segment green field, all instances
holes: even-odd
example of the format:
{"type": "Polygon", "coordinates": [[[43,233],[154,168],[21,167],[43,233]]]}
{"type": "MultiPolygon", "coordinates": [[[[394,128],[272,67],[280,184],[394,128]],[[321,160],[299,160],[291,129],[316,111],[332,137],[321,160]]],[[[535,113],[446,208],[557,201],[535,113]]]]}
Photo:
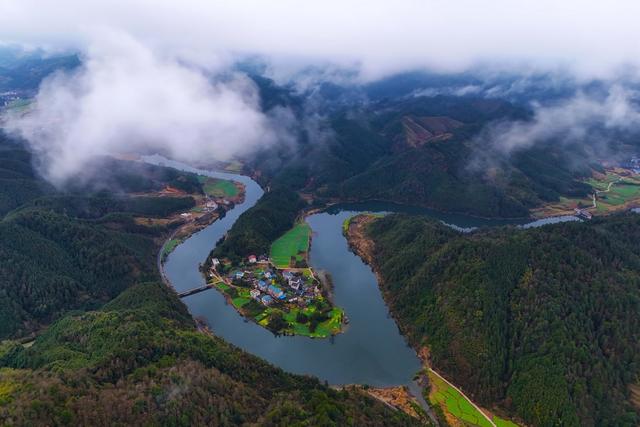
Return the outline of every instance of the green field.
{"type": "Polygon", "coordinates": [[[226,284],[223,282],[219,282],[214,285],[223,292],[224,292],[228,291],[230,287],[226,284]]]}
{"type": "Polygon", "coordinates": [[[432,388],[429,394],[429,401],[433,404],[437,404],[445,411],[468,424],[473,426],[488,427],[492,427],[491,423],[459,392],[429,370],[428,375],[432,388]]]}
{"type": "Polygon", "coordinates": [[[168,241],[163,248],[162,253],[162,259],[164,260],[181,242],[181,240],[175,238],[168,241]]]}
{"type": "Polygon", "coordinates": [[[297,261],[304,260],[310,244],[311,229],[308,224],[303,222],[297,225],[275,241],[272,245],[270,255],[273,262],[278,268],[285,268],[289,267],[291,258],[295,257],[297,261]]]}
{"type": "MultiPolygon", "coordinates": [[[[319,324],[316,328],[314,332],[310,332],[308,324],[302,324],[296,321],[296,316],[300,310],[296,308],[292,309],[289,313],[284,313],[284,319],[290,324],[292,332],[297,335],[307,336],[317,338],[325,338],[338,333],[341,331],[343,312],[340,308],[334,307],[331,312],[329,319],[319,324]]],[[[305,315],[310,316],[315,311],[315,307],[311,306],[302,310],[305,315]]]]}
{"type": "Polygon", "coordinates": [[[239,193],[238,189],[232,181],[200,176],[199,178],[203,185],[203,190],[207,195],[211,197],[226,198],[231,198],[236,197],[239,193]]]}
{"type": "Polygon", "coordinates": [[[597,192],[597,207],[594,211],[592,207],[593,203],[591,195],[580,198],[572,198],[560,197],[560,200],[551,204],[546,207],[547,216],[567,213],[567,211],[572,211],[574,207],[581,207],[591,209],[591,213],[599,213],[604,214],[634,206],[640,204],[640,178],[636,176],[621,176],[615,173],[609,172],[603,175],[598,175],[583,181],[592,187],[593,192],[597,192]],[[605,191],[609,188],[609,183],[612,183],[609,191],[605,191]]]}
{"type": "Polygon", "coordinates": [[[518,425],[509,420],[503,419],[499,417],[495,416],[494,415],[492,419],[496,426],[499,427],[518,427],[518,425]]]}
{"type": "Polygon", "coordinates": [[[251,301],[251,300],[252,299],[239,296],[233,299],[232,300],[233,305],[237,308],[242,308],[243,306],[251,301]]]}

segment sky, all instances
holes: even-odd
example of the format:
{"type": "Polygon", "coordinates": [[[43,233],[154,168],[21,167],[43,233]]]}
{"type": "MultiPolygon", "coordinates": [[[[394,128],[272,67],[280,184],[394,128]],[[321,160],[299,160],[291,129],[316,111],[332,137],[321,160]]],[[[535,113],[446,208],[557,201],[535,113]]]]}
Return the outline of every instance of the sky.
{"type": "Polygon", "coordinates": [[[422,69],[440,72],[460,72],[478,67],[526,74],[532,71],[560,72],[582,80],[598,78],[614,82],[622,76],[635,81],[640,64],[640,25],[640,2],[635,1],[463,0],[325,1],[261,0],[212,1],[208,0],[55,0],[0,0],[0,42],[42,48],[55,52],[70,50],[80,52],[84,66],[71,74],[53,76],[42,85],[33,115],[8,121],[10,129],[26,138],[52,165],[44,172],[52,181],[61,182],[94,154],[150,145],[187,161],[192,157],[226,159],[242,151],[287,137],[289,114],[280,111],[274,118],[259,111],[256,87],[242,75],[228,74],[235,61],[256,55],[267,60],[270,75],[284,81],[309,66],[351,70],[356,82],[368,82],[399,72],[422,69]],[[211,77],[224,75],[225,79],[209,84],[211,77]]]}
{"type": "Polygon", "coordinates": [[[359,68],[364,79],[372,79],[409,68],[426,67],[443,70],[462,70],[475,64],[488,62],[507,67],[523,65],[545,68],[565,67],[582,76],[607,76],[623,65],[637,65],[640,60],[640,27],[636,24],[640,11],[640,3],[631,0],[595,1],[591,0],[533,1],[488,0],[480,2],[473,0],[355,0],[351,1],[241,0],[228,1],[194,0],[169,1],[149,0],[56,0],[0,0],[0,39],[59,48],[89,49],[101,28],[124,32],[162,55],[177,57],[210,68],[224,66],[237,55],[256,54],[267,56],[286,67],[309,63],[327,63],[359,68]]]}

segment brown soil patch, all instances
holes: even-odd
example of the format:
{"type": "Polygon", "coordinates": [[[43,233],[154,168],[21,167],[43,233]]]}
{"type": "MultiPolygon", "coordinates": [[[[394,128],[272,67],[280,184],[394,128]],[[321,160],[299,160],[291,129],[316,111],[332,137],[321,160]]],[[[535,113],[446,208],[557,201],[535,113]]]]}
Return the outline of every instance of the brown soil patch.
{"type": "Polygon", "coordinates": [[[404,386],[397,386],[399,387],[379,388],[370,388],[366,390],[370,395],[392,406],[397,409],[402,411],[415,418],[420,418],[420,415],[416,411],[414,405],[419,406],[418,404],[409,392],[408,388],[404,386]]]}
{"type": "Polygon", "coordinates": [[[373,241],[366,236],[366,229],[367,225],[374,221],[377,217],[370,215],[366,215],[364,214],[353,217],[350,222],[346,237],[352,250],[365,261],[366,264],[372,265],[375,246],[373,241]]]}
{"type": "Polygon", "coordinates": [[[630,400],[633,406],[639,409],[640,409],[640,384],[633,384],[629,386],[629,388],[631,393],[630,400]]]}

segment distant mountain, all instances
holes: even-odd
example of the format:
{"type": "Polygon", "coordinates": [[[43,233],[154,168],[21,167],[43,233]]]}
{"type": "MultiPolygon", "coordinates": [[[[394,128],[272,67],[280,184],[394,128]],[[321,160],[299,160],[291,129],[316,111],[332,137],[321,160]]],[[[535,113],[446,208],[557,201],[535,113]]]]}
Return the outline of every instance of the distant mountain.
{"type": "Polygon", "coordinates": [[[80,65],[80,60],[78,56],[74,54],[62,55],[49,55],[44,52],[38,50],[34,51],[24,51],[22,48],[10,47],[0,47],[0,92],[9,91],[35,91],[43,79],[55,71],[72,69],[80,65]]]}
{"type": "Polygon", "coordinates": [[[312,193],[318,198],[334,198],[346,200],[384,200],[488,217],[522,217],[528,215],[529,209],[562,196],[587,194],[590,188],[581,182],[582,177],[590,174],[592,157],[583,147],[560,144],[553,140],[507,155],[487,141],[477,137],[483,128],[493,122],[530,120],[530,111],[526,108],[503,100],[469,97],[440,96],[416,97],[372,103],[365,107],[347,108],[338,113],[331,113],[318,130],[320,137],[310,138],[308,129],[301,131],[299,146],[263,150],[246,161],[250,167],[260,172],[260,179],[266,184],[283,185],[293,189],[312,193]]]}

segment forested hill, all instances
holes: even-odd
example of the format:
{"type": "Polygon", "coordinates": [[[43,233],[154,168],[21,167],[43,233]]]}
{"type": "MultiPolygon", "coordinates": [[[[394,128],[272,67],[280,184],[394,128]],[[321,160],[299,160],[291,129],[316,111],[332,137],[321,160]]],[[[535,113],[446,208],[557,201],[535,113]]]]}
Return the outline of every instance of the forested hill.
{"type": "Polygon", "coordinates": [[[311,378],[291,375],[212,336],[197,331],[189,313],[173,292],[158,282],[134,285],[100,310],[70,315],[54,324],[28,348],[14,344],[0,345],[0,376],[0,425],[156,425],[189,426],[193,425],[336,426],[348,425],[401,426],[418,425],[417,421],[355,390],[334,391],[311,378]]]}
{"type": "Polygon", "coordinates": [[[193,207],[192,197],[128,197],[127,192],[153,190],[168,184],[194,194],[202,191],[197,178],[171,169],[103,159],[97,162],[111,172],[59,192],[47,184],[32,170],[30,155],[18,144],[0,141],[0,173],[12,184],[0,183],[0,195],[4,195],[0,225],[0,425],[224,425],[323,426],[356,425],[409,426],[419,422],[356,390],[335,391],[311,378],[291,375],[208,334],[197,330],[195,323],[175,292],[160,282],[155,260],[161,243],[170,234],[167,226],[135,221],[135,215],[158,217],[193,207]]]}
{"type": "Polygon", "coordinates": [[[135,222],[133,215],[160,217],[192,207],[195,201],[190,197],[128,197],[127,192],[154,190],[168,184],[192,192],[202,191],[194,176],[165,168],[106,159],[97,160],[93,166],[103,168],[100,182],[93,182],[93,178],[85,179],[64,191],[57,190],[43,180],[32,167],[31,154],[20,144],[0,135],[0,216],[0,291],[0,339],[26,337],[71,309],[91,309],[102,305],[136,282],[159,279],[155,258],[163,236],[171,231],[165,226],[141,226],[135,222]]]}
{"type": "Polygon", "coordinates": [[[629,214],[581,223],[566,223],[525,230],[504,228],[461,234],[429,219],[393,215],[375,221],[367,227],[366,234],[375,241],[374,261],[383,279],[383,291],[403,331],[415,347],[428,346],[434,367],[487,406],[499,405],[532,425],[603,426],[638,426],[640,409],[631,405],[629,386],[639,382],[640,366],[640,215],[629,214]]]}
{"type": "Polygon", "coordinates": [[[212,256],[219,257],[227,257],[237,262],[251,254],[268,254],[271,243],[293,226],[296,219],[305,204],[298,194],[288,189],[276,189],[264,194],[253,207],[242,214],[234,224],[223,242],[212,251],[212,256]]]}
{"type": "Polygon", "coordinates": [[[590,188],[580,180],[591,173],[591,159],[596,157],[585,144],[576,145],[550,140],[507,155],[489,140],[478,137],[491,123],[529,120],[530,113],[526,108],[503,100],[446,96],[424,96],[407,99],[384,100],[359,107],[348,107],[328,112],[315,131],[303,130],[295,147],[270,147],[245,160],[250,168],[259,171],[263,186],[287,187],[313,194],[317,199],[334,198],[345,200],[384,200],[439,209],[444,211],[468,213],[485,217],[525,217],[530,209],[563,196],[586,195],[590,188]]]}

